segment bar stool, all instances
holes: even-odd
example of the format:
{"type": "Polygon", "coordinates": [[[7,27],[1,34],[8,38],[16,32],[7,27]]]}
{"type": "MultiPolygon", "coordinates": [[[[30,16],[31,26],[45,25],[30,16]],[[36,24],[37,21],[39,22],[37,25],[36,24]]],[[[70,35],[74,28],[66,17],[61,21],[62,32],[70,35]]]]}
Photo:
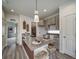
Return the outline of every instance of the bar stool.
{"type": "Polygon", "coordinates": [[[56,52],[56,47],[50,44],[49,44],[47,49],[49,52],[49,59],[57,59],[56,52]]]}

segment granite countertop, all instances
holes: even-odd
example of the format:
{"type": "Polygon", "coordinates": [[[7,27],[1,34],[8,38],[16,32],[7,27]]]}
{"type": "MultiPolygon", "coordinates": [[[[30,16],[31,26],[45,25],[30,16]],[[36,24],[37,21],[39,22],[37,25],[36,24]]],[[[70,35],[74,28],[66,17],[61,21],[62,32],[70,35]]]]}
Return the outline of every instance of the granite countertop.
{"type": "Polygon", "coordinates": [[[41,40],[41,43],[39,44],[34,45],[36,44],[32,44],[32,42],[36,40],[36,38],[30,37],[27,39],[23,39],[24,41],[32,51],[36,49],[45,45],[49,45],[47,44],[55,42],[51,39],[49,39],[37,38],[40,42],[41,40]]]}

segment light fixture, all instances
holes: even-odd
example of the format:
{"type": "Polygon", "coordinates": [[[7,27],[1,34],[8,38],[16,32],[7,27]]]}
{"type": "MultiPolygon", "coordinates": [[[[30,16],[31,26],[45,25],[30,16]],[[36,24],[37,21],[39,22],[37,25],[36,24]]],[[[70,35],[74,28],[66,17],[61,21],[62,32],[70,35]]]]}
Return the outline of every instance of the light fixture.
{"type": "Polygon", "coordinates": [[[13,8],[12,10],[11,8],[11,12],[14,12],[13,8]]]}
{"type": "Polygon", "coordinates": [[[34,22],[39,22],[39,19],[37,7],[37,0],[36,1],[36,8],[34,12],[34,22]]]}
{"type": "Polygon", "coordinates": [[[47,9],[42,10],[45,12],[47,12],[47,9]]]}

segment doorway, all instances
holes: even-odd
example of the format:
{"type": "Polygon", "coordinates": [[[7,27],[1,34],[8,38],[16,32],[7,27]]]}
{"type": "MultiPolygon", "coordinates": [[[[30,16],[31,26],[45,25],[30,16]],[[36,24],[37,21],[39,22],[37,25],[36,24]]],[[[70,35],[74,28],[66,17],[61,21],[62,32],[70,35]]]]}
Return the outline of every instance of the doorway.
{"type": "Polygon", "coordinates": [[[31,24],[31,35],[32,37],[36,37],[36,24],[37,23],[33,22],[31,24]]]}
{"type": "Polygon", "coordinates": [[[8,30],[7,34],[8,33],[7,37],[8,37],[7,43],[9,44],[7,45],[11,45],[15,43],[16,43],[17,39],[17,24],[13,22],[8,22],[7,26],[8,24],[7,29],[8,29],[7,32],[8,30]]]}

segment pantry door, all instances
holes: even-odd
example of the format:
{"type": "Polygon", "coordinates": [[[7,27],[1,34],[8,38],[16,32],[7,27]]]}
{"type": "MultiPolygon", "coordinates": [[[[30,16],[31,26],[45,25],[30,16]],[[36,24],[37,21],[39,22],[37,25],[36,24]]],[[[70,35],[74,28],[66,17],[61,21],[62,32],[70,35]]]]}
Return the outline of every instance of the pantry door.
{"type": "Polygon", "coordinates": [[[73,57],[75,57],[76,53],[76,29],[75,31],[76,27],[76,24],[75,26],[76,20],[75,14],[71,14],[69,15],[65,15],[63,18],[62,23],[63,21],[62,26],[62,33],[63,31],[62,35],[63,34],[64,48],[64,53],[69,55],[73,57]]]}

